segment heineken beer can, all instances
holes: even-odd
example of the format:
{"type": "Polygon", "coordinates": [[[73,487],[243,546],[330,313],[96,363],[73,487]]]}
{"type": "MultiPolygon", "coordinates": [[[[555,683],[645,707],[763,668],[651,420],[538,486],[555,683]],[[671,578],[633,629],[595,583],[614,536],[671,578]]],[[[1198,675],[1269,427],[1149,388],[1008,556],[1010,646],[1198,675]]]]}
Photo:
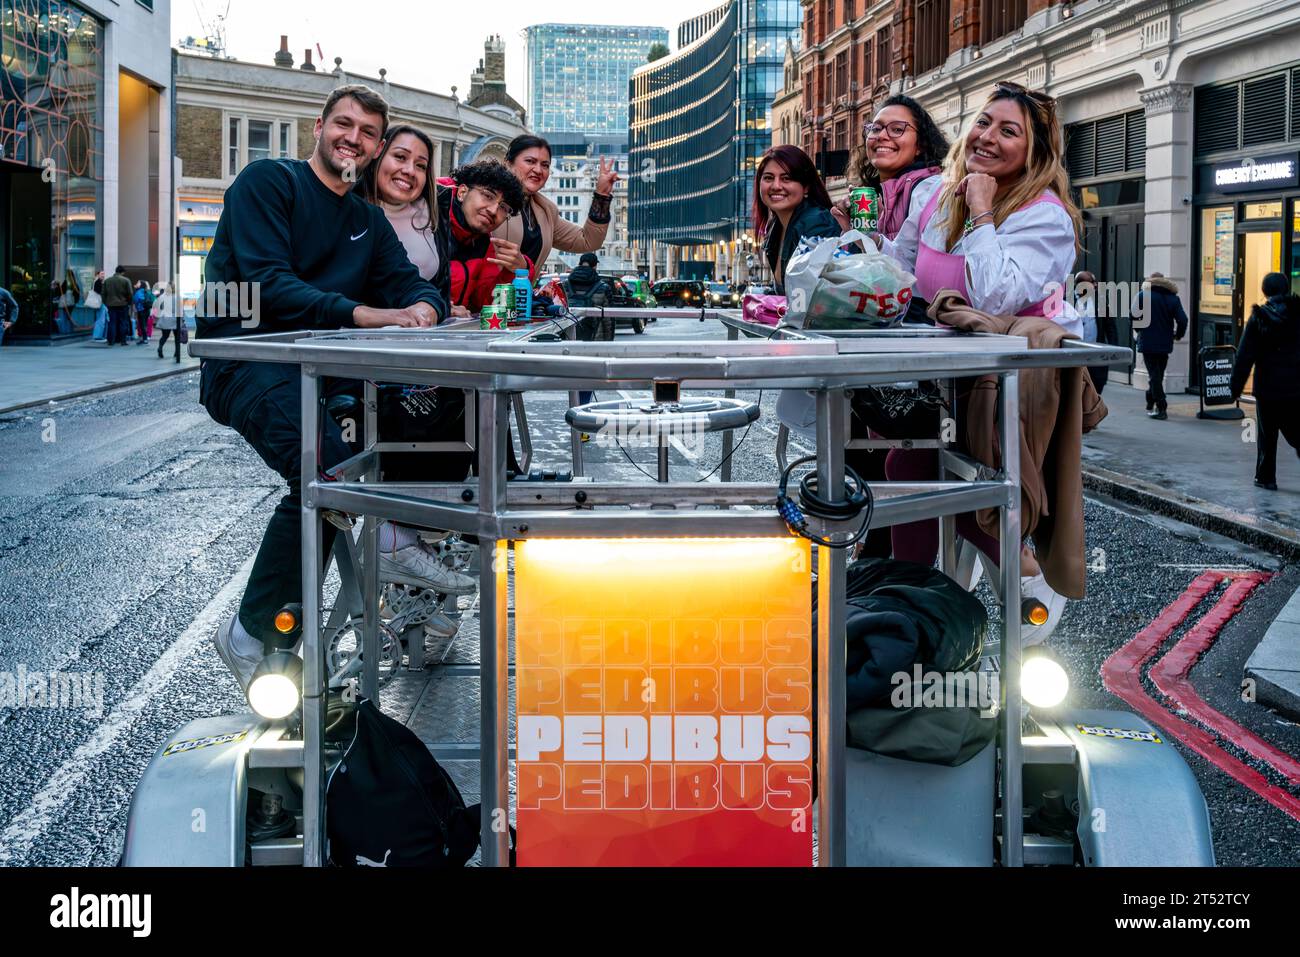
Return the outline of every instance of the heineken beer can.
{"type": "Polygon", "coordinates": [[[480,314],[480,330],[506,330],[509,317],[509,310],[504,306],[494,304],[483,307],[480,314]]]}
{"type": "Polygon", "coordinates": [[[515,318],[515,292],[512,284],[499,284],[494,287],[493,293],[492,306],[500,309],[503,315],[509,318],[515,318]]]}
{"type": "Polygon", "coordinates": [[[880,201],[878,191],[871,187],[859,187],[853,189],[850,194],[849,201],[852,228],[866,232],[875,232],[878,228],[880,201]]]}

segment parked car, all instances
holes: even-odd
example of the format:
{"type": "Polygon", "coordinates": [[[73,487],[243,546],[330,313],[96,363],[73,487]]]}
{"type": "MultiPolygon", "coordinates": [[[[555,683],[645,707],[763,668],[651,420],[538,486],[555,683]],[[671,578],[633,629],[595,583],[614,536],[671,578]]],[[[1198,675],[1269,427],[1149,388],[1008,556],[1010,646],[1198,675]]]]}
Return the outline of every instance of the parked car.
{"type": "Polygon", "coordinates": [[[776,293],[774,287],[768,285],[751,284],[745,288],[743,294],[745,296],[754,295],[752,296],[772,295],[776,293]]]}
{"type": "Polygon", "coordinates": [[[665,279],[655,283],[651,290],[658,304],[662,306],[672,305],[681,308],[692,308],[701,307],[706,304],[706,294],[704,285],[701,281],[691,280],[665,279]]]}

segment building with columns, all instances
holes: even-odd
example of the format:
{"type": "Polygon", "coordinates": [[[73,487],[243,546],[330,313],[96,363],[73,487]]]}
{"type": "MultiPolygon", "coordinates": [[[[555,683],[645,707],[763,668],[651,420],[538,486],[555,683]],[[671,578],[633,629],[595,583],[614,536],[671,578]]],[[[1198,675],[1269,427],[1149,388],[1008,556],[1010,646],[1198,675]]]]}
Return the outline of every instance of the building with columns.
{"type": "MultiPolygon", "coordinates": [[[[856,148],[867,113],[891,91],[906,92],[922,103],[951,137],[973,117],[994,82],[1009,78],[1056,97],[1066,129],[1067,161],[1086,227],[1078,265],[1113,283],[1135,282],[1156,271],[1176,281],[1192,327],[1171,358],[1165,387],[1172,391],[1199,385],[1193,358],[1202,346],[1236,343],[1266,271],[1286,272],[1300,292],[1300,0],[1082,0],[1068,4],[1041,0],[890,0],[872,5],[861,0],[804,0],[804,42],[798,61],[804,96],[805,147],[811,154],[836,149],[840,117],[848,115],[856,148]],[[840,99],[838,56],[848,43],[847,70],[861,83],[880,74],[882,30],[888,38],[886,83],[849,89],[848,114],[840,99]]],[[[1130,375],[1111,376],[1144,388],[1145,374],[1140,362],[1130,375]]],[[[1119,315],[1120,344],[1132,345],[1131,321],[1119,315]]]]}
{"type": "Polygon", "coordinates": [[[377,78],[347,73],[337,57],[331,71],[318,70],[307,49],[302,64],[296,67],[286,37],[281,37],[280,48],[269,63],[261,64],[174,51],[176,99],[176,204],[179,244],[176,286],[184,307],[191,308],[201,291],[204,264],[223,206],[224,191],[246,164],[260,158],[285,157],[306,158],[314,148],[314,124],[330,91],[342,84],[363,83],[382,93],[389,103],[391,123],[408,123],[425,131],[434,142],[433,171],[444,176],[459,164],[490,155],[503,159],[508,142],[523,131],[523,109],[504,92],[504,57],[497,38],[487,39],[484,62],[472,80],[471,91],[476,107],[457,99],[455,86],[449,96],[391,82],[384,69],[377,78]]]}

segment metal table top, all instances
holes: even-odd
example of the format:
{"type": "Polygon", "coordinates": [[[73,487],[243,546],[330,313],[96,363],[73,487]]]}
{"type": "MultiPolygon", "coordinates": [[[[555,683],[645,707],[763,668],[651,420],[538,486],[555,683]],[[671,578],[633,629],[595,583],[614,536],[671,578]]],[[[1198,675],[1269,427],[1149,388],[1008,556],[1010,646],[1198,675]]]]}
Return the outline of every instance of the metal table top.
{"type": "MultiPolygon", "coordinates": [[[[313,367],[317,374],[416,383],[444,383],[487,391],[562,390],[608,386],[647,388],[655,379],[670,377],[697,388],[841,388],[922,378],[995,373],[1031,368],[1132,364],[1131,349],[1080,342],[1061,349],[1031,349],[1024,337],[968,333],[935,327],[823,332],[781,329],[761,338],[703,340],[656,337],[596,342],[577,341],[561,337],[570,331],[573,319],[541,321],[503,332],[481,332],[476,329],[408,329],[301,331],[193,341],[190,353],[202,357],[290,363],[313,367]]],[[[743,321],[736,310],[606,309],[604,315],[654,316],[663,319],[712,319],[732,328],[743,321]]]]}

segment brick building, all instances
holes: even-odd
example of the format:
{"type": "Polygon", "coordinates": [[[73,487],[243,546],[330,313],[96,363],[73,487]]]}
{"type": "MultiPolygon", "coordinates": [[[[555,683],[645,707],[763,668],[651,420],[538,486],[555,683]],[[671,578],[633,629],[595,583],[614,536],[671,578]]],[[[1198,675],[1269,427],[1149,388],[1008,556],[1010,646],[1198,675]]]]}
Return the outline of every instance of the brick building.
{"type": "MultiPolygon", "coordinates": [[[[950,138],[961,132],[997,80],[1015,80],[1056,97],[1065,127],[1067,163],[1085,227],[1078,265],[1113,283],[1135,283],[1156,270],[1177,281],[1192,330],[1171,356],[1166,388],[1196,386],[1198,348],[1237,342],[1266,271],[1285,271],[1300,293],[1300,0],[879,0],[803,0],[803,44],[797,60],[802,105],[801,146],[818,160],[834,196],[848,189],[844,171],[876,104],[892,92],[904,92],[920,101],[950,138]]],[[[1133,344],[1131,325],[1126,315],[1117,315],[1121,345],[1133,344]]],[[[1142,366],[1111,378],[1146,387],[1142,366]]]]}

